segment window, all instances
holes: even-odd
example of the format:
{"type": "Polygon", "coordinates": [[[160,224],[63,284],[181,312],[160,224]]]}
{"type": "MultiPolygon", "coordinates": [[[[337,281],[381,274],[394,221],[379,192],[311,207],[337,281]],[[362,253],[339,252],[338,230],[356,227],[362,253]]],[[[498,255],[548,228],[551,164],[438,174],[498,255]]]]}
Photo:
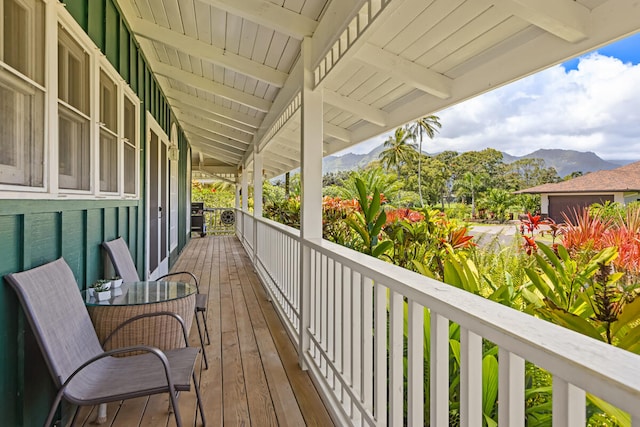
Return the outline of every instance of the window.
{"type": "Polygon", "coordinates": [[[42,85],[44,78],[44,4],[39,0],[2,0],[0,4],[0,98],[0,184],[5,184],[36,187],[43,187],[44,165],[44,89],[42,85]]]}
{"type": "Polygon", "coordinates": [[[114,198],[139,196],[140,177],[140,103],[136,95],[95,45],[75,19],[54,0],[0,0],[0,190],[3,198],[20,198],[28,190],[37,198],[76,196],[83,199],[96,196],[114,198]],[[46,123],[51,125],[47,132],[46,123]]]}
{"type": "Polygon", "coordinates": [[[124,194],[136,194],[137,172],[137,156],[136,143],[137,139],[136,135],[137,129],[137,110],[135,105],[126,95],[124,98],[124,151],[123,155],[124,183],[124,194]]]}
{"type": "Polygon", "coordinates": [[[105,192],[118,192],[118,157],[117,112],[117,88],[115,84],[103,70],[100,74],[100,191],[105,192]]]}
{"type": "Polygon", "coordinates": [[[89,109],[90,100],[89,81],[89,54],[62,28],[58,29],[58,95],[59,99],[58,112],[59,129],[58,136],[58,165],[59,185],[60,189],[90,190],[90,166],[91,144],[89,128],[90,124],[89,109]]]}

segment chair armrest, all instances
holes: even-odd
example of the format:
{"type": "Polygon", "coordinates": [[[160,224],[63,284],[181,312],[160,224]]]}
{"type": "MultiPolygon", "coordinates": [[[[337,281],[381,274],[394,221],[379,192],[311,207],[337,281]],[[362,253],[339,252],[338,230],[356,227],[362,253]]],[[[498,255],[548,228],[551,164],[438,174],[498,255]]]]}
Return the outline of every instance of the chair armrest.
{"type": "Polygon", "coordinates": [[[163,278],[175,275],[188,274],[194,281],[199,293],[199,285],[198,281],[196,277],[193,273],[186,271],[179,271],[177,272],[172,272],[161,276],[155,279],[155,280],[159,280],[163,278]]]}
{"type": "Polygon", "coordinates": [[[161,311],[157,312],[147,313],[142,314],[132,317],[121,323],[105,338],[101,344],[104,347],[111,338],[120,330],[124,327],[136,321],[146,318],[164,316],[169,316],[174,318],[178,321],[181,326],[184,340],[185,344],[185,348],[189,346],[188,341],[188,336],[185,323],[181,316],[173,312],[165,311],[161,311]]]}

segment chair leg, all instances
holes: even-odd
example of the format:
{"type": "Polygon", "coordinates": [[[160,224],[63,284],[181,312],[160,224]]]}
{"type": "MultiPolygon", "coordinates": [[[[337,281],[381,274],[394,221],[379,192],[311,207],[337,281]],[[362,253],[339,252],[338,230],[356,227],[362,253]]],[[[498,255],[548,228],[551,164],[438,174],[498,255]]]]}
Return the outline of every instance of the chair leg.
{"type": "Polygon", "coordinates": [[[206,309],[205,311],[201,311],[201,315],[203,320],[205,332],[205,335],[207,339],[207,345],[210,345],[210,340],[207,323],[206,318],[206,309]]]}
{"type": "MultiPolygon", "coordinates": [[[[200,413],[202,424],[203,427],[205,427],[206,423],[201,396],[195,372],[195,370],[192,374],[194,384],[194,388],[196,393],[198,408],[200,413]]],[[[194,420],[194,427],[196,427],[195,426],[197,422],[197,415],[194,420]]]]}
{"type": "MultiPolygon", "coordinates": [[[[204,338],[202,332],[201,324],[196,311],[195,316],[195,318],[198,331],[199,338],[200,340],[202,351],[203,360],[205,365],[205,369],[208,369],[208,363],[206,355],[205,348],[204,338]]],[[[206,321],[205,323],[205,328],[206,326],[206,321]]]]}
{"type": "Polygon", "coordinates": [[[45,422],[44,426],[47,427],[51,426],[53,422],[54,417],[59,404],[60,404],[64,392],[64,388],[63,388],[58,391],[58,392],[51,407],[45,422]]]}
{"type": "Polygon", "coordinates": [[[176,422],[176,426],[178,427],[182,427],[182,421],[180,416],[179,411],[176,393],[175,394],[173,390],[169,390],[169,394],[171,405],[173,408],[174,415],[176,422]]]}

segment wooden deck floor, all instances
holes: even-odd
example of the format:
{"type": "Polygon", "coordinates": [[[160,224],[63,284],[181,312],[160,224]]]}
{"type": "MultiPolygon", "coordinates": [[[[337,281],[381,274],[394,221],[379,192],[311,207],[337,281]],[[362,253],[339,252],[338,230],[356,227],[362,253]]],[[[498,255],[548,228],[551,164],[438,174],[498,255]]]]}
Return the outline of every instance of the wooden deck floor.
{"type": "MultiPolygon", "coordinates": [[[[333,424],[307,373],[299,369],[295,349],[266,295],[240,242],[233,236],[210,236],[203,238],[192,238],[174,267],[174,271],[191,271],[199,278],[201,291],[209,294],[208,320],[211,342],[206,348],[209,365],[208,370],[198,368],[207,424],[211,426],[329,426],[333,424]]],[[[148,398],[132,399],[108,406],[108,418],[105,426],[172,426],[176,423],[167,410],[169,403],[168,395],[164,394],[148,398]]],[[[186,426],[193,425],[196,405],[195,392],[180,394],[179,402],[183,421],[186,426]]],[[[96,408],[81,408],[76,425],[95,426],[96,408]]],[[[190,345],[199,346],[195,321],[190,336],[190,345]]]]}

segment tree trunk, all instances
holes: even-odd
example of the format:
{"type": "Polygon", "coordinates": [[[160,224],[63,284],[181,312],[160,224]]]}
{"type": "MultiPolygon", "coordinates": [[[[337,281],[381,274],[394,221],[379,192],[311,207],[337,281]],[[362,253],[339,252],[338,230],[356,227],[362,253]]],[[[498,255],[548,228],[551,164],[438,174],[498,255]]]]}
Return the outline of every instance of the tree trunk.
{"type": "Polygon", "coordinates": [[[290,172],[286,172],[285,177],[285,198],[288,199],[289,199],[290,195],[290,172]]]}
{"type": "Polygon", "coordinates": [[[421,135],[420,140],[418,158],[418,186],[420,202],[421,207],[424,207],[422,191],[421,184],[421,170],[422,148],[422,137],[421,135]]]}
{"type": "Polygon", "coordinates": [[[475,197],[475,193],[472,192],[472,219],[475,219],[476,215],[476,210],[475,197]]]}

